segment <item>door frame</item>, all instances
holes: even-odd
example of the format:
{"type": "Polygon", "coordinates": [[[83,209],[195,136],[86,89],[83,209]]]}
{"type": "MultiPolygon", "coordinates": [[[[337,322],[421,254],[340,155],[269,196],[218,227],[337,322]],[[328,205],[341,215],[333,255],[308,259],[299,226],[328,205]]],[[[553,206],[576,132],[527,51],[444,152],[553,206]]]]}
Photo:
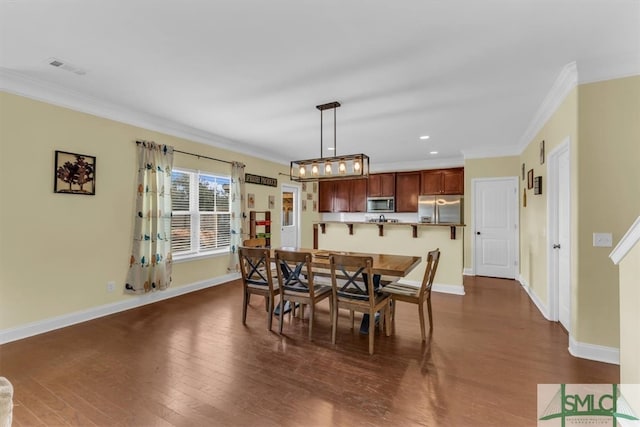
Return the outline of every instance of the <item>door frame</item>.
{"type": "Polygon", "coordinates": [[[515,238],[514,247],[514,274],[514,278],[518,278],[520,271],[520,261],[519,263],[520,247],[519,236],[520,232],[519,185],[520,179],[516,176],[509,176],[505,177],[498,177],[476,178],[472,179],[471,183],[472,187],[471,214],[472,225],[471,229],[472,249],[472,274],[477,276],[477,267],[476,262],[477,256],[476,237],[476,206],[477,186],[479,182],[498,181],[506,181],[515,183],[516,192],[513,201],[515,204],[515,227],[514,234],[515,238]]]}
{"type": "MultiPolygon", "coordinates": [[[[547,173],[548,179],[547,202],[547,268],[548,298],[549,304],[548,309],[549,319],[553,321],[559,321],[559,294],[560,290],[558,281],[559,269],[559,258],[556,251],[552,248],[554,243],[558,238],[559,227],[558,204],[559,183],[558,164],[559,156],[566,151],[569,157],[569,188],[571,192],[572,185],[571,170],[572,172],[570,137],[566,136],[563,141],[548,154],[547,159],[547,173]]],[[[569,247],[569,293],[570,297],[569,302],[570,321],[573,306],[572,301],[572,254],[571,247],[569,247]]],[[[569,241],[571,242],[573,234],[570,226],[569,229],[569,241]]],[[[569,201],[569,215],[571,218],[571,201],[569,201]]]]}
{"type": "MultiPolygon", "coordinates": [[[[280,220],[279,227],[281,231],[282,229],[282,207],[283,193],[289,191],[294,191],[294,201],[295,205],[294,214],[294,221],[296,228],[296,247],[301,247],[301,185],[292,183],[282,183],[280,189],[280,220]]],[[[280,241],[282,246],[282,232],[281,233],[281,237],[280,241]]]]}

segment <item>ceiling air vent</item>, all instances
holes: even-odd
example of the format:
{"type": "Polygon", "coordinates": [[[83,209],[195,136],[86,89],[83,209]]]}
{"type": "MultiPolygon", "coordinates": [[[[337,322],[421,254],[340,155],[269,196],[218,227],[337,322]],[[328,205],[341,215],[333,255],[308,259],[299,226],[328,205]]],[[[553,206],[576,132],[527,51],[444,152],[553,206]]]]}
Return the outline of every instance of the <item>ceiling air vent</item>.
{"type": "Polygon", "coordinates": [[[67,62],[57,58],[50,58],[47,62],[52,66],[74,73],[78,75],[86,75],[86,70],[77,67],[67,62]]]}

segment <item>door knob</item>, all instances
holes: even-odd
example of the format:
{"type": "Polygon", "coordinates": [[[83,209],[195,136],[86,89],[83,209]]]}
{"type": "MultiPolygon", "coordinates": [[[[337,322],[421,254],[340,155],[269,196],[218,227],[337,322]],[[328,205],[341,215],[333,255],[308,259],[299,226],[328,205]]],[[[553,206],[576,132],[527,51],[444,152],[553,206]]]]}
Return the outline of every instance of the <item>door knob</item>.
{"type": "Polygon", "coordinates": [[[481,232],[477,231],[476,233],[477,235],[481,235],[481,232]]]}
{"type": "Polygon", "coordinates": [[[560,249],[561,247],[561,245],[559,244],[553,244],[553,249],[560,249]]]}

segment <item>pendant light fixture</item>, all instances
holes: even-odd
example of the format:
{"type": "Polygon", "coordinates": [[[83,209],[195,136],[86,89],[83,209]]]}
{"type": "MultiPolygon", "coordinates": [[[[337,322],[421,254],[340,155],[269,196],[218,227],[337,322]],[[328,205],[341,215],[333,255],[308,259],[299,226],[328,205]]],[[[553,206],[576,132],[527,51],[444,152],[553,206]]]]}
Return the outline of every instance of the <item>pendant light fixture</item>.
{"type": "Polygon", "coordinates": [[[290,179],[297,182],[349,179],[369,176],[369,158],[366,154],[337,155],[336,144],[336,109],[342,105],[339,102],[335,101],[330,103],[315,106],[320,112],[320,158],[290,161],[290,179]],[[333,148],[334,156],[330,157],[324,157],[323,152],[323,111],[333,109],[334,115],[333,126],[334,124],[334,144],[333,148]]]}

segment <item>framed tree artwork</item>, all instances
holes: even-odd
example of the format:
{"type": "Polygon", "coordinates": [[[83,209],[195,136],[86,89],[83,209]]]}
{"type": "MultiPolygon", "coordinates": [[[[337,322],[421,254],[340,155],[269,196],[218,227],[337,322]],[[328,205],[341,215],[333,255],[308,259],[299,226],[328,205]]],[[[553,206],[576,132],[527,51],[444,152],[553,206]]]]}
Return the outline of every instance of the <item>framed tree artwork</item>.
{"type": "Polygon", "coordinates": [[[54,177],[54,193],[61,193],[87,195],[95,195],[95,183],[96,157],[87,155],[55,150],[54,177]]]}
{"type": "Polygon", "coordinates": [[[527,187],[528,189],[532,189],[534,185],[534,173],[533,169],[530,169],[527,174],[527,187]]]}

